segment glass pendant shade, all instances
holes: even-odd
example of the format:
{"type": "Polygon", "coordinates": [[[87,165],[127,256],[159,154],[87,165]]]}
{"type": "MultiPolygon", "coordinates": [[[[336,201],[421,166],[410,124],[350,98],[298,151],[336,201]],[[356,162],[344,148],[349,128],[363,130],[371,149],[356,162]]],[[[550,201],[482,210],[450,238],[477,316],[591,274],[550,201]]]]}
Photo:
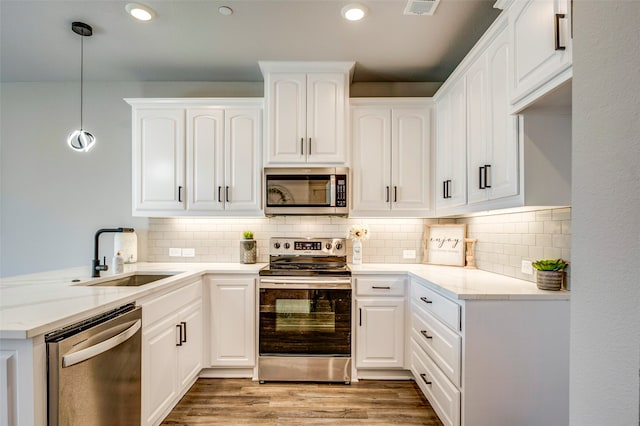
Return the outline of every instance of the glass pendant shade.
{"type": "Polygon", "coordinates": [[[74,131],[68,136],[67,141],[69,147],[78,152],[87,152],[92,148],[96,141],[95,136],[89,132],[83,129],[83,43],[84,37],[92,36],[92,27],[82,22],[72,22],[72,31],[81,36],[81,70],[80,101],[80,129],[74,131]]]}

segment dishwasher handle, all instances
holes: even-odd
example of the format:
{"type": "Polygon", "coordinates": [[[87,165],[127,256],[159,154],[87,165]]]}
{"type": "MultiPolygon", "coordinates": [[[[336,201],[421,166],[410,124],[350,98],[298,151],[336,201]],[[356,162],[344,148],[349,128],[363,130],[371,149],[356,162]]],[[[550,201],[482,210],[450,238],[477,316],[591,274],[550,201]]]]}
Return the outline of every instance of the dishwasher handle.
{"type": "Polygon", "coordinates": [[[83,349],[63,355],[62,360],[62,368],[66,368],[87,360],[107,351],[117,346],[126,341],[137,333],[141,327],[141,320],[139,319],[133,321],[131,326],[130,326],[118,334],[108,339],[83,349]]]}

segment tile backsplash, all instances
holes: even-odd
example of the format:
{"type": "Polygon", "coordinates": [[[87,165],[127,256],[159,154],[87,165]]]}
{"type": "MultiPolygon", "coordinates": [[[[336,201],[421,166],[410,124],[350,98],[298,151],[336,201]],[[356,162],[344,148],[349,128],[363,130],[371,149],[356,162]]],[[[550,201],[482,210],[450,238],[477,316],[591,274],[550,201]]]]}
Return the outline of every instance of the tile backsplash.
{"type": "MultiPolygon", "coordinates": [[[[327,237],[345,236],[350,225],[362,223],[368,224],[371,238],[363,243],[363,263],[422,263],[423,256],[424,225],[443,223],[466,223],[468,237],[478,239],[475,249],[476,266],[481,269],[534,282],[534,275],[521,274],[521,261],[561,257],[569,262],[571,257],[571,208],[561,208],[517,213],[499,214],[452,219],[362,219],[319,216],[302,216],[259,218],[150,218],[147,239],[147,260],[153,262],[239,262],[239,244],[244,230],[253,230],[258,249],[258,262],[268,262],[268,241],[271,236],[304,236],[327,237]],[[194,257],[169,257],[169,248],[192,248],[196,251],[194,257]],[[415,250],[416,259],[406,259],[403,255],[406,250],[415,250]]],[[[349,254],[351,243],[347,242],[349,254]]]]}

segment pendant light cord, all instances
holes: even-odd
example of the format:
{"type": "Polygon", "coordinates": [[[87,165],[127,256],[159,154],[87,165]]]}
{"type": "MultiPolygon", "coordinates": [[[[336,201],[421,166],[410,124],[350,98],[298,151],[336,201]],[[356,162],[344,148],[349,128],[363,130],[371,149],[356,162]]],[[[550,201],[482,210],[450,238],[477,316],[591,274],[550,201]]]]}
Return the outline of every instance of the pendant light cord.
{"type": "Polygon", "coordinates": [[[83,47],[84,35],[81,35],[81,80],[80,99],[81,103],[80,120],[80,129],[83,130],[83,47]]]}

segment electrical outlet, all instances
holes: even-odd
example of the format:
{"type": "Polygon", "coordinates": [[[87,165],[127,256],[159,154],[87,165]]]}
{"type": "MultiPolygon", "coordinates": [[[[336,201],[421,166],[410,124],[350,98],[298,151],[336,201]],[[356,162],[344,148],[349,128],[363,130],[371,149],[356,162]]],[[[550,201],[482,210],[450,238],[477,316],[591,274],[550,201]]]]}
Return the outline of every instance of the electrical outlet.
{"type": "Polygon", "coordinates": [[[193,248],[183,248],[182,251],[182,257],[195,257],[195,249],[193,248]]]}
{"type": "Polygon", "coordinates": [[[532,275],[533,273],[532,261],[528,260],[522,260],[521,267],[521,271],[523,274],[532,275]]]}
{"type": "Polygon", "coordinates": [[[414,250],[403,250],[403,259],[415,259],[416,257],[416,251],[414,250]]]}
{"type": "Polygon", "coordinates": [[[182,256],[182,249],[180,248],[169,248],[169,256],[172,257],[178,257],[182,256]]]}

